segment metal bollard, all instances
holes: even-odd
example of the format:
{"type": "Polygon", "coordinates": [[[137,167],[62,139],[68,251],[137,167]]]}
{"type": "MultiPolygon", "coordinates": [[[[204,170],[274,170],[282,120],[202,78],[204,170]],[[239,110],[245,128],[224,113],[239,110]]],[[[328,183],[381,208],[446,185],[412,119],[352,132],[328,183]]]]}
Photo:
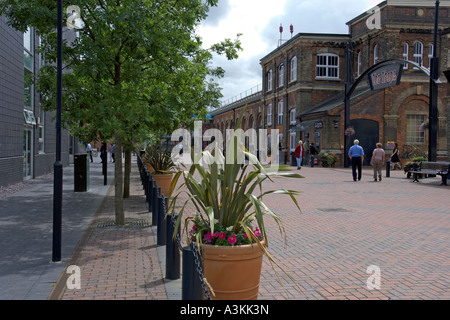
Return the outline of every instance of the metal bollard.
{"type": "MultiPolygon", "coordinates": [[[[167,224],[166,247],[166,278],[174,280],[180,278],[180,252],[176,238],[173,238],[174,230],[174,225],[173,221],[177,219],[178,214],[167,214],[167,224]]],[[[179,237],[180,231],[178,228],[177,234],[179,237]]]]}
{"type": "Polygon", "coordinates": [[[149,193],[148,200],[149,198],[148,205],[148,212],[152,212],[153,210],[153,199],[154,189],[156,188],[156,184],[155,180],[150,181],[152,182],[149,181],[149,193]]]}
{"type": "Polygon", "coordinates": [[[160,187],[159,187],[155,185],[155,187],[153,190],[152,207],[152,226],[157,226],[158,220],[158,198],[160,194],[160,187]]]}
{"type": "Polygon", "coordinates": [[[146,196],[146,202],[148,199],[149,192],[148,185],[148,184],[144,182],[148,181],[148,178],[149,174],[147,170],[145,170],[142,178],[142,182],[145,196],[146,196]]]}
{"type": "Polygon", "coordinates": [[[165,216],[164,203],[167,199],[162,194],[158,199],[158,208],[157,229],[157,245],[166,245],[166,230],[167,230],[165,221],[165,216]]]}
{"type": "Polygon", "coordinates": [[[386,164],[386,177],[390,177],[390,161],[387,161],[386,164]]]}
{"type": "Polygon", "coordinates": [[[150,173],[147,177],[146,181],[145,183],[147,192],[146,193],[146,201],[147,203],[151,202],[152,188],[152,184],[153,178],[151,174],[150,173]]]}
{"type": "Polygon", "coordinates": [[[183,277],[182,278],[182,300],[203,300],[203,293],[199,275],[197,271],[194,256],[191,247],[183,247],[182,262],[183,265],[182,270],[183,277]]]}

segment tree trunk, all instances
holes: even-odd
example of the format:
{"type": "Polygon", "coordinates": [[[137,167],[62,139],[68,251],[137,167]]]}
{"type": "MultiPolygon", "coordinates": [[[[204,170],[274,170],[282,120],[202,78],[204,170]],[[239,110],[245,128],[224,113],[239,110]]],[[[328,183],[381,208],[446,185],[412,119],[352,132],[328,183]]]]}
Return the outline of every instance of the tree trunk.
{"type": "Polygon", "coordinates": [[[123,190],[122,165],[122,142],[120,136],[116,134],[115,141],[114,155],[115,157],[115,225],[124,225],[125,223],[124,214],[123,199],[123,195],[122,188],[123,190]]]}
{"type": "Polygon", "coordinates": [[[130,151],[127,147],[124,151],[125,153],[125,168],[124,181],[123,198],[129,198],[130,194],[130,182],[131,162],[131,149],[130,151]]]}

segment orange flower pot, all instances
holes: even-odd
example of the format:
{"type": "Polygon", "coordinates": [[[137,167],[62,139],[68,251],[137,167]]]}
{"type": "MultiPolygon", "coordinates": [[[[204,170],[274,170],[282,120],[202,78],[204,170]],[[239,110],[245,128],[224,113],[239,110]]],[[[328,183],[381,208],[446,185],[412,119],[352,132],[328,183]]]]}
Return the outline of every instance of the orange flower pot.
{"type": "Polygon", "coordinates": [[[166,197],[168,196],[171,182],[173,177],[173,174],[153,174],[152,177],[156,182],[157,186],[159,186],[161,189],[161,193],[166,197]]]}
{"type": "Polygon", "coordinates": [[[203,268],[204,276],[214,292],[215,296],[210,291],[210,295],[213,300],[256,300],[258,296],[262,262],[264,251],[256,244],[231,246],[202,245],[203,253],[203,268]]]}

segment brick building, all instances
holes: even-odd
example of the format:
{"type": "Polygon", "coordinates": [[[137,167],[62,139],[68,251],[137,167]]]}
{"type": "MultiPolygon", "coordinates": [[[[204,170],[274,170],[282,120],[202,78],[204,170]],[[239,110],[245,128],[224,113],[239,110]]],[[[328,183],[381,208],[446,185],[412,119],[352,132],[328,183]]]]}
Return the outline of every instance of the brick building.
{"type": "MultiPolygon", "coordinates": [[[[53,112],[44,112],[40,106],[40,97],[32,78],[38,71],[43,62],[40,55],[37,51],[39,44],[39,38],[31,27],[25,34],[8,26],[5,16],[0,16],[0,164],[0,187],[16,183],[42,175],[53,171],[53,165],[55,161],[55,149],[56,132],[53,112]]],[[[69,164],[69,155],[74,149],[74,139],[70,137],[67,131],[63,130],[62,139],[62,161],[65,166],[69,164]]]]}
{"type": "MultiPolygon", "coordinates": [[[[300,139],[314,143],[319,149],[338,154],[340,166],[344,160],[344,138],[349,142],[359,138],[369,160],[376,143],[381,141],[388,155],[393,148],[393,143],[397,142],[402,152],[411,148],[426,151],[428,142],[427,129],[421,130],[420,125],[428,119],[430,78],[427,74],[434,48],[435,1],[389,0],[380,3],[372,11],[363,13],[348,22],[349,34],[329,34],[299,33],[259,60],[262,70],[262,91],[216,110],[212,114],[214,127],[221,129],[232,128],[236,115],[240,113],[244,105],[248,104],[244,126],[256,128],[278,128],[283,150],[282,162],[291,163],[291,153],[300,139]],[[371,91],[367,80],[361,78],[350,100],[350,124],[355,130],[355,135],[348,137],[344,136],[345,126],[344,96],[347,70],[350,69],[351,84],[355,83],[364,72],[376,64],[391,59],[404,59],[415,63],[401,64],[401,81],[399,85],[371,91]],[[346,62],[347,53],[350,61],[349,67],[346,62]]],[[[439,60],[440,82],[438,89],[438,110],[437,155],[438,160],[450,159],[450,87],[442,72],[450,68],[450,1],[440,1],[437,56],[439,60]]]]}

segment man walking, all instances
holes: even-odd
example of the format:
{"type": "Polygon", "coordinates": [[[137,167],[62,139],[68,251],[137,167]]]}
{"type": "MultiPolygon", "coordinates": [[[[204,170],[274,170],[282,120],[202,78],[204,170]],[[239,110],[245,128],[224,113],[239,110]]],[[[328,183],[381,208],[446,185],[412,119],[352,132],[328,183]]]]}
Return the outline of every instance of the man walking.
{"type": "Polygon", "coordinates": [[[348,154],[352,164],[352,171],[353,181],[358,181],[355,179],[361,180],[362,170],[362,165],[364,158],[364,152],[363,148],[359,145],[359,140],[355,139],[354,141],[354,145],[350,148],[348,154]],[[356,172],[356,169],[358,169],[358,172],[356,172]]]}

